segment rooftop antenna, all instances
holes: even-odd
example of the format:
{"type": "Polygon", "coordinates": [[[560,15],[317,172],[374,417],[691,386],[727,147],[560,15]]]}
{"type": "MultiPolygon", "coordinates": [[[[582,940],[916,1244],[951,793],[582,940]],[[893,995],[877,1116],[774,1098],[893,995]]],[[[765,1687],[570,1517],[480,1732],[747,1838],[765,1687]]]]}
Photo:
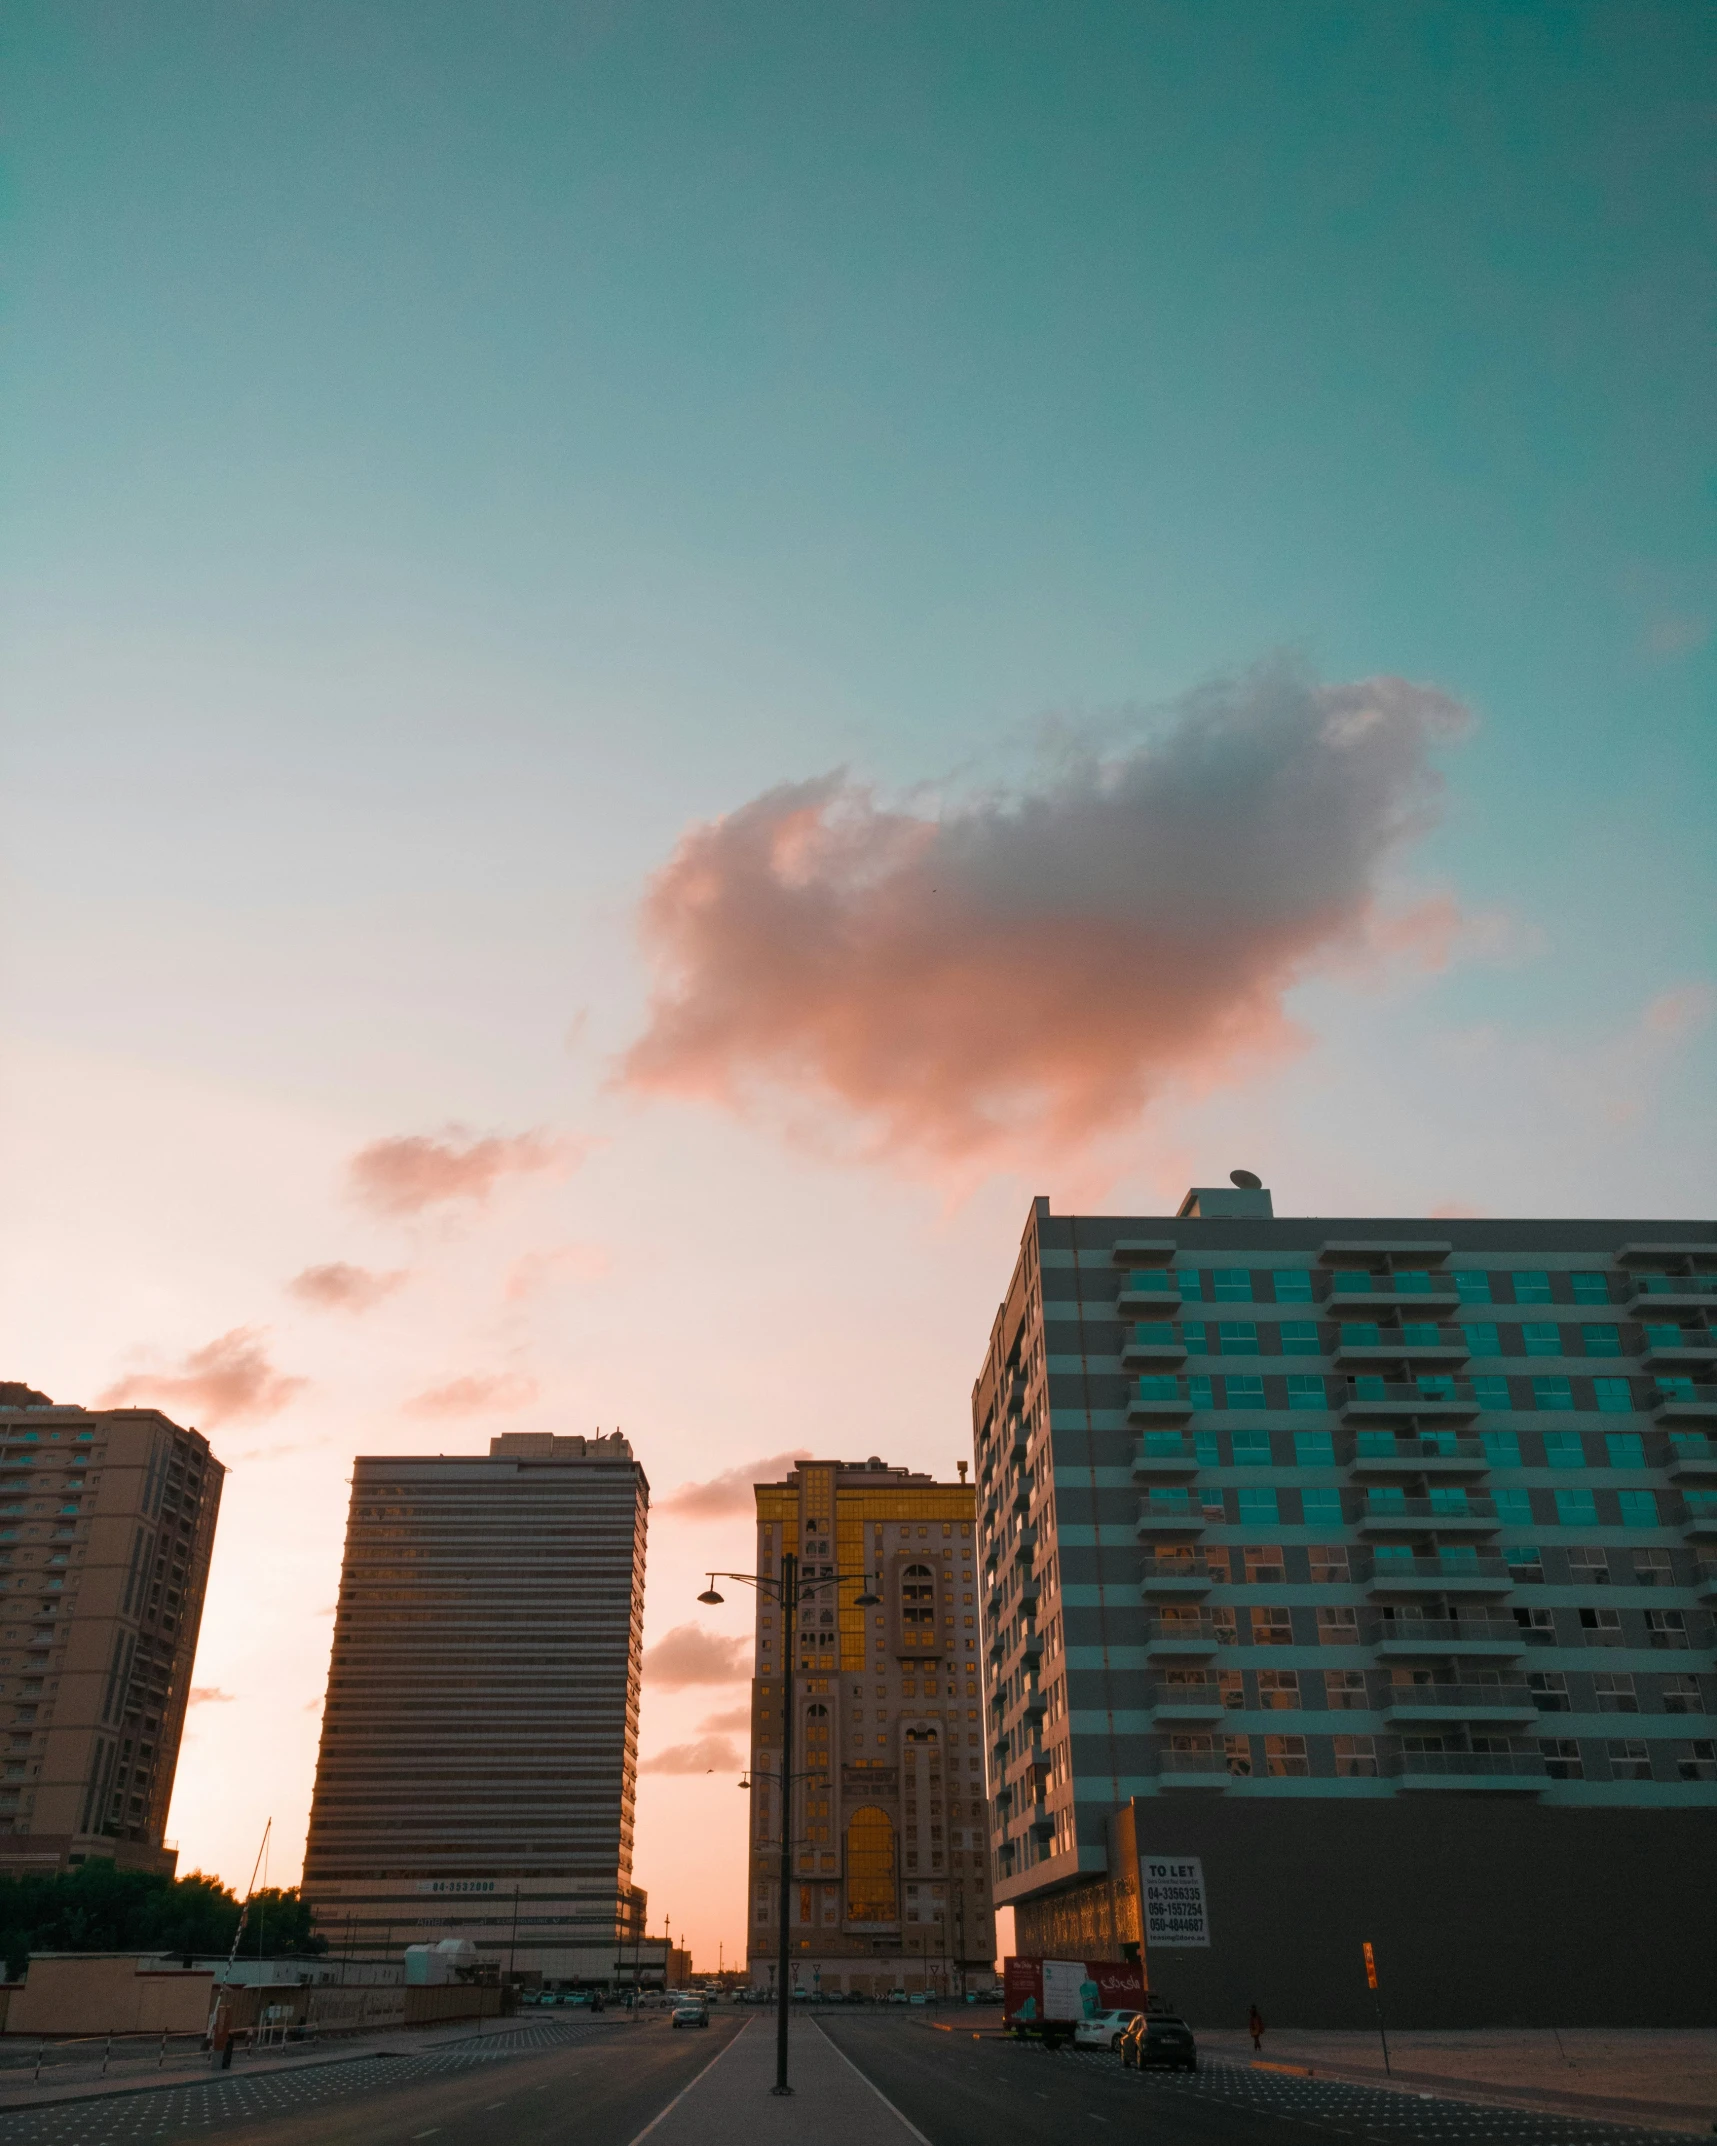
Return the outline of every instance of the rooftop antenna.
{"type": "Polygon", "coordinates": [[[1245,1190],[1262,1190],[1262,1181],[1255,1173],[1244,1169],[1235,1169],[1230,1172],[1230,1182],[1238,1188],[1245,1190]]]}
{"type": "Polygon", "coordinates": [[[968,1471],[969,1463],[963,1459],[956,1463],[961,1485],[965,1484],[968,1471]]]}

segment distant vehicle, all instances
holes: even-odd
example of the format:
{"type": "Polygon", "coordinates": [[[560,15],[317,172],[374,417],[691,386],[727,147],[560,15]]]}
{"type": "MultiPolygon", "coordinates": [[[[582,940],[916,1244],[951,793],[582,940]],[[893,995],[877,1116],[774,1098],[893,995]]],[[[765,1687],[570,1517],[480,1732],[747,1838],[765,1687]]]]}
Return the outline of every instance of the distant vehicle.
{"type": "Polygon", "coordinates": [[[672,2012],[671,2023],[672,2028],[707,2028],[709,2024],[709,2012],[706,2004],[699,2000],[689,2000],[677,2004],[672,2012]]]}
{"type": "Polygon", "coordinates": [[[1136,2014],[1123,2033],[1119,2046],[1124,2066],[1131,2068],[1163,2068],[1196,2072],[1198,2065],[1195,2038],[1183,2020],[1171,2014],[1136,2014]]]}
{"type": "Polygon", "coordinates": [[[886,2001],[890,2004],[906,2004],[909,2000],[906,1992],[901,1989],[895,1989],[888,1993],[886,2001]]]}
{"type": "Polygon", "coordinates": [[[1129,2011],[1111,2010],[1102,2012],[1075,2024],[1073,2039],[1076,2047],[1120,2050],[1124,2030],[1137,2015],[1129,2011]]]}

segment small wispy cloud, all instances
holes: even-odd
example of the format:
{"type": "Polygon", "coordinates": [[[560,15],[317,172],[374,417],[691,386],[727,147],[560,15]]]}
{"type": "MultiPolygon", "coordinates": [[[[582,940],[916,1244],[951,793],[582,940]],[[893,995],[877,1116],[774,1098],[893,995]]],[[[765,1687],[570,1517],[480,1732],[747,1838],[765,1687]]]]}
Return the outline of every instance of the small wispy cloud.
{"type": "Polygon", "coordinates": [[[750,1512],[753,1508],[753,1492],[755,1484],[781,1480],[801,1461],[811,1457],[810,1449],[795,1449],[736,1466],[707,1480],[687,1482],[657,1503],[656,1511],[708,1518],[750,1512]]]}
{"type": "Polygon", "coordinates": [[[402,1404],[403,1413],[422,1418],[446,1418],[485,1412],[511,1412],[528,1406],[538,1398],[539,1388],[535,1381],[520,1374],[467,1374],[416,1394],[402,1404]]]}
{"type": "Polygon", "coordinates": [[[643,1679],[668,1690],[693,1686],[729,1684],[744,1680],[749,1674],[750,1645],[744,1638],[717,1635],[693,1622],[671,1629],[660,1641],[645,1651],[642,1664],[643,1679]]]}
{"type": "Polygon", "coordinates": [[[269,1360],[262,1331],[242,1326],[226,1333],[199,1350],[193,1350],[173,1369],[136,1371],[123,1376],[97,1398],[97,1407],[156,1406],[168,1413],[196,1419],[197,1425],[213,1428],[227,1422],[268,1420],[284,1409],[309,1382],[277,1371],[269,1360]]]}
{"type": "Polygon", "coordinates": [[[377,1272],[344,1262],[333,1262],[305,1268],[286,1285],[290,1294],[319,1309],[339,1310],[357,1314],[365,1313],[400,1288],[409,1279],[410,1269],[377,1272]]]}
{"type": "Polygon", "coordinates": [[[508,1269],[502,1290],[507,1302],[526,1302],[557,1282],[591,1282],[608,1274],[610,1263],[608,1252],[601,1245],[576,1243],[525,1253],[515,1260],[508,1269]]]}
{"type": "Polygon", "coordinates": [[[347,1169],[350,1196],[371,1211],[389,1217],[411,1216],[435,1205],[454,1202],[485,1203],[501,1178],[575,1167],[589,1151],[591,1143],[552,1137],[539,1130],[512,1135],[471,1136],[467,1129],[456,1125],[445,1128],[442,1136],[406,1135],[375,1140],[352,1157],[347,1169]]]}
{"type": "Polygon", "coordinates": [[[189,1691],[187,1702],[190,1706],[220,1703],[232,1703],[234,1695],[218,1687],[210,1686],[192,1686],[189,1691]]]}
{"type": "Polygon", "coordinates": [[[641,1762],[638,1771],[644,1774],[694,1775],[718,1772],[737,1771],[745,1764],[741,1754],[726,1736],[713,1736],[666,1748],[641,1762]]]}

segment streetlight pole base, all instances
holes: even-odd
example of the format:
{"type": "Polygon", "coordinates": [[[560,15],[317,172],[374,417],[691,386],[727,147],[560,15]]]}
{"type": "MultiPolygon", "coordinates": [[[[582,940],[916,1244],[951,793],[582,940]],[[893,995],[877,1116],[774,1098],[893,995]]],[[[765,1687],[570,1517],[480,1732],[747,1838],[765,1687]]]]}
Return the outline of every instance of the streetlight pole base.
{"type": "Polygon", "coordinates": [[[779,2083],[770,2090],[774,2096],[792,2096],[795,2091],[789,2084],[779,2083]]]}

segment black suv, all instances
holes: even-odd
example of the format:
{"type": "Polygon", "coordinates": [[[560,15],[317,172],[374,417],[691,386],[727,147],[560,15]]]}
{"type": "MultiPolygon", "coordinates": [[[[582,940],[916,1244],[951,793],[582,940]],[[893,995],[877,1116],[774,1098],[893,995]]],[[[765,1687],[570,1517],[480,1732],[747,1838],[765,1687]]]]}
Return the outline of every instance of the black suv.
{"type": "Polygon", "coordinates": [[[1124,2031],[1119,2045],[1124,2065],[1137,2068],[1164,2068],[1194,2072],[1198,2069],[1195,2039],[1185,2023],[1177,2017],[1159,2014],[1137,2014],[1124,2031]]]}

